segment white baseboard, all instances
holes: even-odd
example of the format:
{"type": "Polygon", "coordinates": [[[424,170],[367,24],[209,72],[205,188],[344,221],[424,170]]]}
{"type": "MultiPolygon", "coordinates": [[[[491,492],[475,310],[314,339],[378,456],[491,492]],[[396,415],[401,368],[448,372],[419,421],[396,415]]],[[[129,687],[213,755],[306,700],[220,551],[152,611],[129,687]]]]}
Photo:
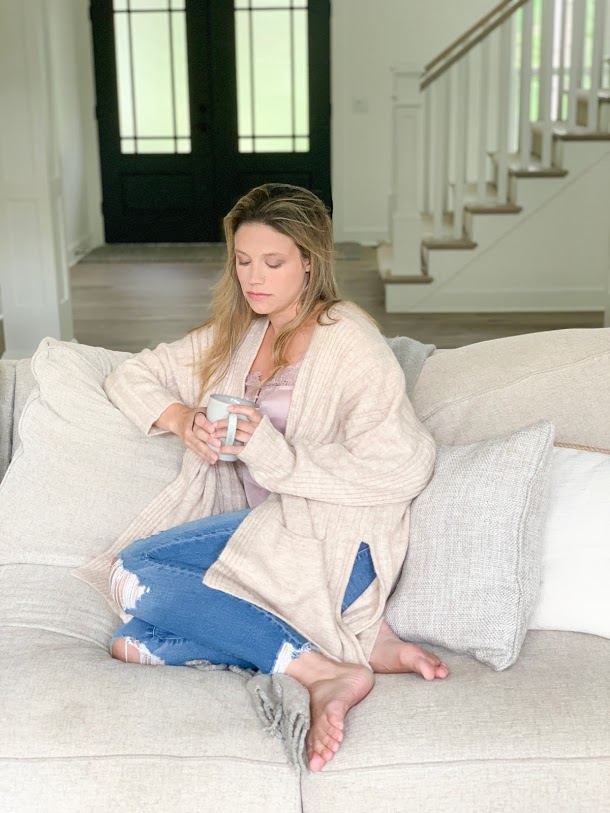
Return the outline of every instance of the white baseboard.
{"type": "Polygon", "coordinates": [[[501,312],[545,312],[552,311],[563,312],[596,311],[603,312],[606,306],[605,291],[585,289],[561,290],[538,290],[456,291],[437,291],[432,297],[419,303],[413,301],[413,295],[419,293],[420,286],[404,284],[386,285],[386,312],[391,313],[461,313],[480,312],[484,313],[501,312]]]}
{"type": "Polygon", "coordinates": [[[68,248],[68,262],[70,268],[77,263],[84,256],[96,247],[96,243],[91,234],[89,234],[73,242],[68,248]]]}
{"type": "Polygon", "coordinates": [[[362,245],[375,246],[382,242],[386,242],[390,239],[387,227],[381,226],[377,227],[364,227],[344,229],[337,231],[334,235],[335,242],[354,242],[362,245]]]}

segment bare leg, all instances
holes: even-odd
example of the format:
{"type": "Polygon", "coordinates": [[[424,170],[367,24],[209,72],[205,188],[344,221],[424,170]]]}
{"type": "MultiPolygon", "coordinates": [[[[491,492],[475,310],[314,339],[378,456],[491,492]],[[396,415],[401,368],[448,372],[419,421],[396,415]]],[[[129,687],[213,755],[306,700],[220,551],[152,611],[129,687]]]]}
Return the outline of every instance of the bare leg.
{"type": "Polygon", "coordinates": [[[135,663],[147,665],[163,665],[164,661],[149,652],[144,644],[138,641],[122,637],[114,640],[111,649],[111,654],[113,658],[129,663],[135,663]]]}
{"type": "Polygon", "coordinates": [[[421,674],[426,680],[432,680],[436,678],[446,678],[449,673],[447,666],[435,655],[398,638],[384,619],[370,657],[369,662],[374,672],[379,673],[398,673],[413,672],[421,674]]]}
{"type": "Polygon", "coordinates": [[[311,724],[306,740],[306,747],[311,771],[320,771],[339,749],[344,735],[344,719],[349,709],[361,701],[372,690],[374,683],[374,676],[370,669],[359,664],[343,663],[332,660],[317,652],[305,652],[287,666],[286,673],[297,680],[308,689],[310,696],[311,724]]]}

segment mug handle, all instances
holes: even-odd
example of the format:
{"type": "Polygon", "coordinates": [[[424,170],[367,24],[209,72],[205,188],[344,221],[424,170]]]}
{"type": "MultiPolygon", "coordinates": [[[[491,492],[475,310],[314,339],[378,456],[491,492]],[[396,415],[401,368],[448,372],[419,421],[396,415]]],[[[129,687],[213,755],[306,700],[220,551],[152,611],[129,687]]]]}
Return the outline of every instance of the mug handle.
{"type": "Polygon", "coordinates": [[[235,445],[235,437],[237,429],[238,413],[229,413],[228,418],[227,434],[225,440],[225,446],[231,446],[235,445]]]}

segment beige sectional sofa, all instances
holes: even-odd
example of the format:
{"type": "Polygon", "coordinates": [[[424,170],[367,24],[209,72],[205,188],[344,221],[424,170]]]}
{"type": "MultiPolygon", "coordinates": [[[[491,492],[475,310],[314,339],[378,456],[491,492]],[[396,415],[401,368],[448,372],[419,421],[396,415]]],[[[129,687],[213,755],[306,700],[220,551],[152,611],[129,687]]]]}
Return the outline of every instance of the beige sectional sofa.
{"type": "MultiPolygon", "coordinates": [[[[0,490],[0,627],[0,810],[7,813],[161,810],[308,813],[419,810],[452,811],[518,811],[548,813],[610,810],[610,640],[581,632],[528,631],[517,663],[500,673],[466,656],[443,651],[451,677],[429,683],[414,675],[379,676],[374,691],[349,715],[346,742],[331,764],[319,774],[299,774],[288,762],[280,741],[263,732],[241,676],[229,671],[201,671],[180,667],[147,667],[113,661],[108,652],[109,637],[119,620],[101,595],[68,573],[80,560],[78,554],[34,550],[22,522],[18,538],[7,538],[7,505],[0,490]]],[[[610,448],[610,331],[565,331],[487,342],[457,350],[437,351],[426,361],[412,401],[417,412],[442,444],[467,444],[545,417],[556,425],[556,440],[610,448]]],[[[0,362],[0,478],[20,447],[19,418],[35,383],[28,360],[0,362]]],[[[81,507],[92,527],[104,520],[89,508],[86,500],[81,507]]],[[[39,499],[48,511],[43,487],[39,499]]]]}

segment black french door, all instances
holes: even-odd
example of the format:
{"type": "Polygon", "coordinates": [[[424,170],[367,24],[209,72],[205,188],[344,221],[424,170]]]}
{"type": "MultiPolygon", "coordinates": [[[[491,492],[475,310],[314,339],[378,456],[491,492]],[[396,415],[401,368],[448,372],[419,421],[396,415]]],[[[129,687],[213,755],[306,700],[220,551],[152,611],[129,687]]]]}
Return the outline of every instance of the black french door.
{"type": "Polygon", "coordinates": [[[330,0],[111,0],[90,0],[94,53],[105,231],[106,242],[170,242],[217,241],[222,239],[222,218],[240,196],[257,184],[268,182],[292,183],[310,188],[331,206],[330,171],[330,63],[329,26],[330,0]]]}

